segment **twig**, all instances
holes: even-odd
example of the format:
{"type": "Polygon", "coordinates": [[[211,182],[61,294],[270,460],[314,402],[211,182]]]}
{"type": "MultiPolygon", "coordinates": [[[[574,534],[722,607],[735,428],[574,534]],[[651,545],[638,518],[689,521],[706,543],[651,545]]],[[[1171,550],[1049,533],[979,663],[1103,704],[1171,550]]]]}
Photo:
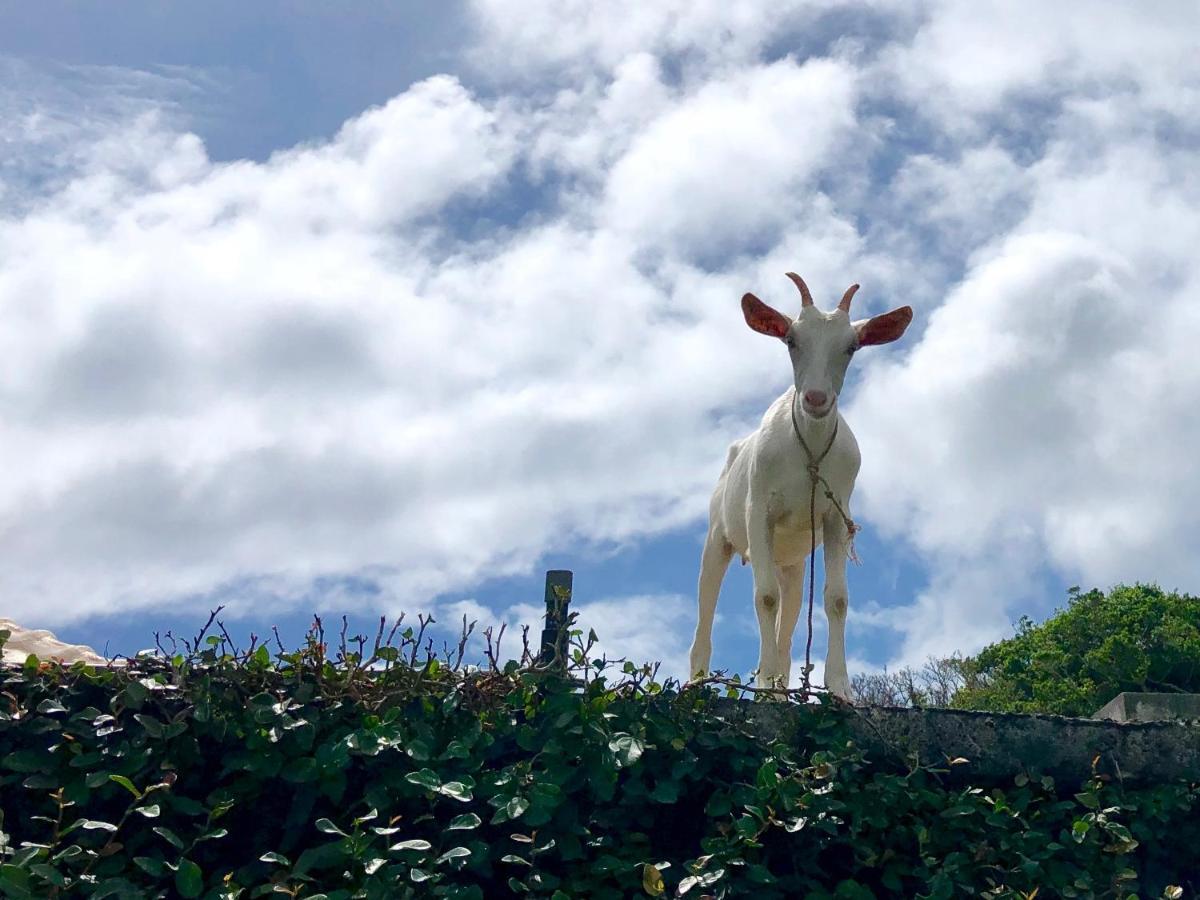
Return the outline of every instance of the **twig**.
{"type": "Polygon", "coordinates": [[[193,642],[192,652],[198,651],[200,644],[208,630],[221,612],[225,608],[224,605],[219,605],[216,609],[211,611],[208,620],[196,636],[193,642]]]}
{"type": "MultiPolygon", "coordinates": [[[[235,658],[240,657],[241,653],[234,641],[227,631],[223,621],[218,620],[217,623],[221,631],[225,641],[229,646],[232,653],[235,658]]],[[[217,610],[220,611],[222,607],[217,610]]]]}

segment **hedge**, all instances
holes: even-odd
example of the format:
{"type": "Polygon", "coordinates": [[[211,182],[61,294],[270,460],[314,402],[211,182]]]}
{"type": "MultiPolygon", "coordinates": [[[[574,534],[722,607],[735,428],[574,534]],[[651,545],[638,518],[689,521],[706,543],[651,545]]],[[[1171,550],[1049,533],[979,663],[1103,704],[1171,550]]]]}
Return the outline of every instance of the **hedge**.
{"type": "Polygon", "coordinates": [[[107,668],[29,661],[0,671],[0,889],[6,897],[109,897],[498,898],[759,897],[1193,897],[1200,868],[1200,787],[1183,783],[1135,789],[1093,776],[1082,790],[1023,776],[1008,784],[963,784],[942,768],[871,759],[847,737],[846,710],[827,697],[805,704],[804,735],[792,745],[764,742],[714,709],[713,698],[741,693],[737,682],[659,683],[652,667],[591,659],[592,638],[573,631],[568,675],[523,661],[500,662],[490,634],[483,666],[463,666],[465,643],[435,656],[422,626],[347,639],[331,654],[318,623],[301,649],[235,648],[227,636],[202,638],[107,668]]]}

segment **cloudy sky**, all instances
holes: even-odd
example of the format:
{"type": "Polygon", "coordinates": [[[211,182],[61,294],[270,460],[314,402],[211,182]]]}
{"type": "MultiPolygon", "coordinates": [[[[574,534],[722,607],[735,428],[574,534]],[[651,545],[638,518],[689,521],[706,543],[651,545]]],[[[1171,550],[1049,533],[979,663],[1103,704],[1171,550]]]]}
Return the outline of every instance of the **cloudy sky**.
{"type": "MultiPolygon", "coordinates": [[[[341,4],[284,0],[177,5],[138,0],[100,6],[45,0],[0,6],[0,615],[117,653],[152,645],[153,630],[193,633],[219,602],[232,631],[300,635],[314,612],[363,622],[402,611],[499,623],[536,620],[544,568],[576,571],[576,604],[611,653],[658,659],[681,674],[694,622],[694,587],[707,503],[730,441],[748,432],[791,377],[785,349],[745,328],[737,301],[747,289],[793,313],[799,300],[784,271],[800,271],[826,309],[856,280],[861,315],[910,303],[917,317],[902,342],[858,354],[840,403],[865,457],[854,499],[862,567],[851,567],[851,673],[979,647],[1065,602],[1065,589],[1144,580],[1200,592],[1200,414],[1200,55],[1200,12],[1191,0],[1158,3],[636,0],[498,0],[341,4]]],[[[733,567],[722,594],[713,665],[747,673],[758,655],[748,569],[733,567]]]]}

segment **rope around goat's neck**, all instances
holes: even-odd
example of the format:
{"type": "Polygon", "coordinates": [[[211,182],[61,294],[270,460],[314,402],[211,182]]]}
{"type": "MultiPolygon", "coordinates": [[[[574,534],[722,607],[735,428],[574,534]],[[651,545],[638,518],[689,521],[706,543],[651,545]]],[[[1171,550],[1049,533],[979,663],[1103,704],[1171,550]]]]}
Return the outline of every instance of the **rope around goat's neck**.
{"type": "Polygon", "coordinates": [[[815,504],[818,481],[824,486],[824,493],[840,514],[848,531],[848,557],[855,562],[859,562],[853,546],[853,539],[859,528],[847,514],[833,493],[828,483],[819,472],[819,465],[829,453],[837,436],[840,417],[835,420],[833,430],[828,442],[819,457],[815,457],[803,438],[796,414],[796,399],[797,393],[793,394],[790,410],[794,432],[808,460],[806,468],[810,477],[810,533],[811,543],[809,565],[809,586],[806,645],[802,689],[806,699],[810,694],[811,650],[813,635],[813,616],[815,585],[815,555],[816,547],[815,524],[815,504]]]}

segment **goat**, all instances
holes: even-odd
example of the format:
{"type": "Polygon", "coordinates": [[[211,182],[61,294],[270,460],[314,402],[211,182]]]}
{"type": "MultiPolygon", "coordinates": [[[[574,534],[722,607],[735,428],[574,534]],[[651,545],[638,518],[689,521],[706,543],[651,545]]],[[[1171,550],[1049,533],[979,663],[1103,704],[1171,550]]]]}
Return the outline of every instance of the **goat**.
{"type": "Polygon", "coordinates": [[[10,636],[0,646],[0,663],[11,664],[23,664],[28,656],[35,655],[41,660],[58,659],[68,664],[80,661],[93,665],[107,665],[109,660],[99,655],[89,647],[69,644],[59,641],[50,631],[25,629],[9,619],[0,618],[0,630],[9,630],[10,636]]]}
{"type": "Polygon", "coordinates": [[[804,559],[814,545],[812,522],[816,523],[815,543],[824,545],[825,580],[824,603],[829,629],[824,683],[833,694],[849,700],[851,691],[845,663],[844,629],[848,603],[846,564],[855,527],[849,516],[849,500],[860,465],[860,452],[853,434],[836,407],[851,356],[859,347],[889,343],[901,337],[914,316],[910,306],[901,307],[873,318],[851,322],[848,309],[859,284],[849,287],[834,313],[818,310],[804,281],[795,273],[786,273],[802,294],[802,309],[794,321],[747,292],[741,302],[744,318],[753,331],[780,339],[788,348],[795,382],[769,407],[756,431],[732,444],[710,503],[709,526],[702,554],[698,590],[698,622],[690,654],[690,673],[694,677],[708,673],[711,656],[713,620],[721,583],[735,551],[752,566],[755,608],[761,633],[757,681],[762,687],[787,687],[790,679],[792,636],[801,611],[804,559]]]}

